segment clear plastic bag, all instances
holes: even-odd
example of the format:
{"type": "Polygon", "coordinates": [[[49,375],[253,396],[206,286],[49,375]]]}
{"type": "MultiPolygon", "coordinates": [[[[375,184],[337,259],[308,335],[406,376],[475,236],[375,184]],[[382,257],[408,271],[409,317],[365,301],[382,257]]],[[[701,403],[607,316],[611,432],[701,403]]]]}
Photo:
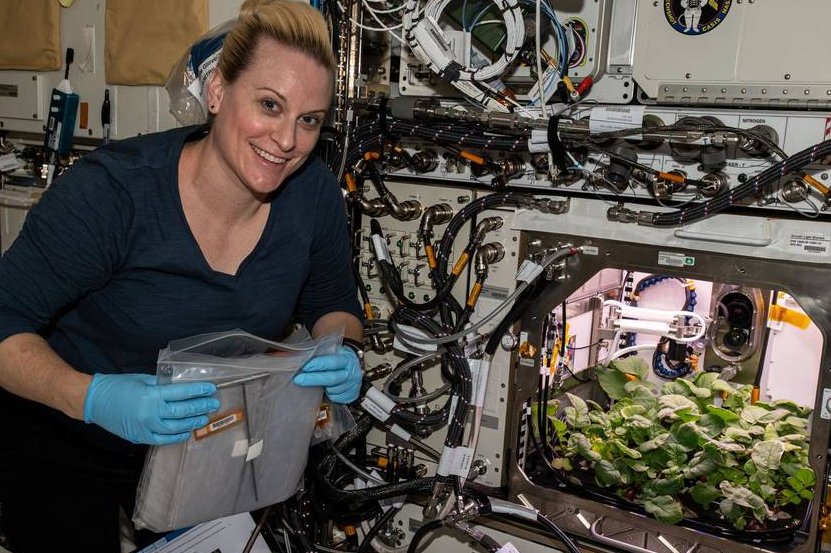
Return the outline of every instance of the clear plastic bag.
{"type": "Polygon", "coordinates": [[[204,91],[207,82],[216,68],[225,37],[235,24],[237,20],[230,20],[218,25],[196,40],[174,66],[169,75],[165,87],[170,99],[170,113],[179,123],[185,126],[205,123],[207,119],[207,108],[204,91]]]}
{"type": "Polygon", "coordinates": [[[319,410],[317,422],[314,429],[311,445],[315,445],[327,440],[335,440],[343,434],[356,426],[355,421],[348,406],[343,404],[336,404],[327,399],[322,402],[319,410]]]}
{"type": "Polygon", "coordinates": [[[302,388],[293,384],[292,376],[312,357],[334,353],[341,342],[341,335],[330,335],[318,340],[304,339],[279,343],[262,339],[240,330],[227,332],[202,335],[172,342],[158,355],[157,374],[160,382],[208,381],[216,383],[221,407],[208,426],[195,431],[185,443],[150,448],[139,484],[133,520],[137,527],[160,532],[193,525],[220,517],[261,508],[284,500],[296,492],[300,485],[323,394],[321,388],[302,388]]]}

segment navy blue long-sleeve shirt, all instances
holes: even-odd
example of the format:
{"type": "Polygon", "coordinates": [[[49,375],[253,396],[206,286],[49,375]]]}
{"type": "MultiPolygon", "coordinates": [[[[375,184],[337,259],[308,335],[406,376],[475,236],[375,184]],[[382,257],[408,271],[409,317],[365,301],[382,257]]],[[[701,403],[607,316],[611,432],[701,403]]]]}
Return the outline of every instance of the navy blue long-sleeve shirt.
{"type": "Polygon", "coordinates": [[[351,270],[350,249],[342,196],[333,176],[319,159],[311,158],[274,193],[266,226],[259,242],[233,275],[211,270],[188,226],[178,192],[178,158],[186,139],[199,137],[205,129],[185,128],[118,141],[84,157],[59,178],[29,215],[18,238],[0,262],[0,340],[20,332],[40,333],[63,359],[78,370],[88,373],[154,373],[158,351],[171,340],[202,333],[239,328],[263,337],[279,339],[295,313],[309,329],[325,313],[343,311],[362,317],[351,270]]]}

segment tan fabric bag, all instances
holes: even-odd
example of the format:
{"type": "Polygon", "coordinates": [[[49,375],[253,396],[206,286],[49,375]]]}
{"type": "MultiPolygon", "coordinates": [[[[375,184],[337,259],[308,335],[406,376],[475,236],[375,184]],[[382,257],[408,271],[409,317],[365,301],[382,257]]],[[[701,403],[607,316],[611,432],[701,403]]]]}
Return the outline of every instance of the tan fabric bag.
{"type": "Polygon", "coordinates": [[[105,60],[106,82],[115,85],[164,85],[171,69],[193,41],[208,31],[208,9],[207,0],[107,0],[105,18],[105,60]]]}
{"type": "Polygon", "coordinates": [[[60,39],[60,4],[54,0],[0,0],[0,69],[47,71],[59,69],[62,65],[62,57],[60,39]]]}

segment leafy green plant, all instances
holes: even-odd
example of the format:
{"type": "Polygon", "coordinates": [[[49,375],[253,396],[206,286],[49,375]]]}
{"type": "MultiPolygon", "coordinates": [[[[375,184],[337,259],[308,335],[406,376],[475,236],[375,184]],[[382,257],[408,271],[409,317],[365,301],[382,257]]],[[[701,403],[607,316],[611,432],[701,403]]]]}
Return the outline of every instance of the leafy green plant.
{"type": "Polygon", "coordinates": [[[577,474],[592,474],[596,485],[613,490],[620,497],[639,504],[658,520],[672,524],[705,512],[714,512],[739,530],[758,530],[766,528],[772,522],[791,518],[788,509],[812,498],[816,477],[808,462],[808,417],[811,410],[788,401],[750,403],[752,385],[734,387],[714,373],[697,373],[690,378],[671,381],[658,390],[645,379],[650,370],[646,362],[634,356],[596,369],[598,383],[612,401],[609,408],[566,392],[567,403],[562,409],[562,417],[550,419],[555,438],[553,466],[577,480],[577,474]]]}

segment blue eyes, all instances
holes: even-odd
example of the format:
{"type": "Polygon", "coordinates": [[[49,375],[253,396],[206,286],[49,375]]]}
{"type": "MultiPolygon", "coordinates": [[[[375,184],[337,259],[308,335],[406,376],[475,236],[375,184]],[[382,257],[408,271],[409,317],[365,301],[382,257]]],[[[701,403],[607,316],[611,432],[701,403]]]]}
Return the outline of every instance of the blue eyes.
{"type": "MultiPolygon", "coordinates": [[[[304,115],[299,118],[299,122],[303,125],[310,128],[315,128],[321,125],[322,123],[321,117],[314,115],[304,115]]],[[[271,114],[278,113],[281,111],[279,103],[271,99],[262,99],[260,103],[264,110],[271,114]]]]}

